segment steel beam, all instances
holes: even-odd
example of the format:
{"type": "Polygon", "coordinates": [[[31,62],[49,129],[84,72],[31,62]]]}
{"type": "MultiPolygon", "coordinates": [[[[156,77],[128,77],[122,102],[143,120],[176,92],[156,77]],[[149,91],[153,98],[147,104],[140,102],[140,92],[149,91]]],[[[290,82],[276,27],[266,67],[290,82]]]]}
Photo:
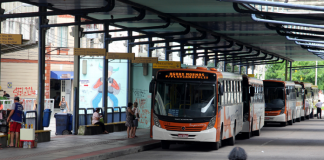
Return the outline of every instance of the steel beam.
{"type": "MultiPolygon", "coordinates": [[[[108,113],[107,115],[108,109],[107,111],[108,107],[108,77],[109,73],[108,59],[106,59],[106,56],[104,56],[103,61],[103,69],[102,73],[103,73],[102,77],[103,85],[102,102],[102,108],[104,112],[104,123],[108,123],[107,119],[108,113]]],[[[108,36],[109,38],[109,25],[110,24],[106,23],[104,25],[104,50],[105,48],[106,52],[109,52],[109,41],[105,40],[108,36]]],[[[95,107],[97,106],[92,106],[95,107]]]]}
{"type": "Polygon", "coordinates": [[[180,55],[180,61],[182,65],[184,61],[184,51],[185,53],[184,48],[184,43],[180,43],[180,53],[179,57],[180,55]]]}
{"type": "Polygon", "coordinates": [[[170,51],[169,53],[168,50],[169,42],[166,42],[165,45],[166,46],[168,47],[164,50],[165,54],[165,60],[169,60],[169,55],[170,51]]]}
{"type": "Polygon", "coordinates": [[[78,25],[95,24],[113,23],[129,21],[139,21],[145,18],[146,13],[144,9],[132,8],[140,13],[139,14],[138,16],[128,18],[112,19],[99,20],[93,21],[80,22],[68,23],[50,24],[45,25],[41,25],[42,28],[56,27],[67,26],[78,25]]]}
{"type": "MultiPolygon", "coordinates": [[[[78,134],[79,122],[79,87],[80,67],[80,56],[75,55],[74,58],[74,75],[73,84],[74,92],[74,96],[73,107],[74,105],[73,114],[73,134],[76,135],[78,134]]],[[[74,36],[74,48],[80,48],[80,39],[79,34],[75,35],[77,36],[74,36]]],[[[74,28],[74,33],[75,33],[79,33],[80,29],[80,27],[79,25],[75,25],[74,28]]],[[[81,22],[81,17],[79,16],[75,16],[75,22],[81,22]]]]}
{"type": "MultiPolygon", "coordinates": [[[[133,84],[132,81],[133,83],[132,67],[131,62],[132,61],[128,60],[128,72],[127,91],[128,92],[127,95],[127,102],[133,102],[132,101],[132,95],[133,91],[132,93],[133,84]]],[[[128,40],[127,47],[127,51],[128,53],[132,53],[132,49],[133,45],[130,45],[129,42],[133,40],[128,40]]],[[[128,32],[128,36],[132,36],[132,31],[128,31],[127,34],[128,32]]],[[[125,103],[127,104],[129,103],[125,103]]]]}
{"type": "MultiPolygon", "coordinates": [[[[147,44],[147,46],[148,50],[147,48],[148,53],[148,57],[152,57],[152,50],[150,48],[151,44],[147,44]]],[[[152,37],[150,37],[149,36],[148,41],[152,41],[152,37]]]]}
{"type": "Polygon", "coordinates": [[[288,61],[286,59],[285,66],[285,81],[287,81],[288,67],[288,61]]]}
{"type": "MultiPolygon", "coordinates": [[[[174,32],[158,33],[160,34],[155,33],[151,33],[147,35],[134,36],[130,37],[129,36],[125,37],[108,38],[105,40],[114,41],[118,41],[132,39],[139,39],[151,37],[162,37],[166,36],[183,35],[188,34],[190,31],[190,26],[181,25],[186,28],[185,29],[184,31],[174,32]]],[[[168,40],[167,42],[169,42],[168,40]]]]}
{"type": "Polygon", "coordinates": [[[193,54],[194,52],[193,57],[193,65],[196,65],[196,59],[197,61],[196,54],[197,49],[194,45],[193,48],[193,54]]]}
{"type": "Polygon", "coordinates": [[[290,75],[289,80],[292,81],[292,62],[290,62],[290,70],[289,68],[290,75]]]}
{"type": "MultiPolygon", "coordinates": [[[[46,32],[44,28],[39,28],[38,33],[38,91],[37,96],[38,100],[38,104],[37,111],[38,109],[37,116],[37,130],[43,130],[43,115],[44,109],[45,83],[45,43],[46,37],[45,39],[46,33],[45,35],[46,32]]],[[[46,16],[39,16],[39,26],[41,26],[44,22],[46,18],[46,16]]],[[[39,13],[43,13],[46,12],[47,8],[45,7],[39,7],[39,13]]]]}
{"type": "Polygon", "coordinates": [[[115,1],[113,0],[109,0],[108,5],[104,6],[106,7],[96,8],[81,9],[69,10],[62,10],[50,11],[42,13],[38,12],[20,13],[8,14],[0,15],[0,18],[17,18],[34,17],[45,16],[64,15],[85,15],[89,13],[102,12],[109,12],[114,8],[115,4],[114,5],[115,1]]]}

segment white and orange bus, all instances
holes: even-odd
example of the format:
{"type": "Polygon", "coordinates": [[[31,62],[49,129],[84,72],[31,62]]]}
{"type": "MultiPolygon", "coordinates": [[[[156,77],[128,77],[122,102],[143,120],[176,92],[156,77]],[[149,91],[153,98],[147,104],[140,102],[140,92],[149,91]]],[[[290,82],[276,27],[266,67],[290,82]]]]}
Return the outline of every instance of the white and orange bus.
{"type": "Polygon", "coordinates": [[[296,100],[296,113],[294,117],[294,122],[301,122],[302,116],[304,116],[304,108],[303,101],[304,103],[303,87],[301,84],[297,84],[295,81],[296,100]]]}
{"type": "Polygon", "coordinates": [[[310,117],[311,112],[312,114],[313,102],[312,98],[313,96],[312,90],[311,86],[312,88],[312,83],[304,83],[304,87],[305,101],[305,105],[304,103],[305,107],[306,115],[306,119],[309,119],[310,117]]]}
{"type": "Polygon", "coordinates": [[[247,75],[243,75],[243,107],[243,128],[241,133],[242,133],[244,137],[248,139],[249,138],[253,135],[260,136],[261,132],[261,129],[264,125],[264,119],[265,109],[264,96],[263,81],[255,78],[248,77],[247,75]]]}
{"type": "Polygon", "coordinates": [[[242,82],[242,76],[238,74],[219,72],[213,68],[209,69],[201,67],[194,69],[177,69],[161,70],[157,72],[155,79],[153,79],[150,85],[150,91],[152,94],[152,103],[151,136],[154,140],[161,140],[162,148],[167,150],[171,143],[177,143],[207,142],[211,144],[211,148],[217,150],[223,143],[226,139],[228,145],[234,145],[235,141],[235,136],[242,131],[243,121],[242,82]]]}
{"type": "Polygon", "coordinates": [[[279,123],[283,126],[287,126],[287,123],[291,125],[293,124],[293,119],[296,109],[296,99],[295,84],[294,82],[275,80],[264,80],[263,83],[264,83],[265,99],[265,123],[279,123]]]}
{"type": "Polygon", "coordinates": [[[314,85],[311,86],[312,91],[311,96],[312,94],[312,109],[314,117],[317,117],[317,107],[315,106],[319,99],[319,93],[318,95],[319,89],[318,91],[318,86],[314,85]]]}

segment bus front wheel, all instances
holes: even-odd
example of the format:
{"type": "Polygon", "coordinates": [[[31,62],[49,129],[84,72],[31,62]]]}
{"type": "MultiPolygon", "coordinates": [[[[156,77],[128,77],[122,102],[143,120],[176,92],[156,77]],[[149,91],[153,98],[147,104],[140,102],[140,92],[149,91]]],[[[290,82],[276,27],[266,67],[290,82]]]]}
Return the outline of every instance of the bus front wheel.
{"type": "Polygon", "coordinates": [[[170,146],[170,142],[162,140],[161,143],[162,150],[163,149],[169,149],[170,146]]]}

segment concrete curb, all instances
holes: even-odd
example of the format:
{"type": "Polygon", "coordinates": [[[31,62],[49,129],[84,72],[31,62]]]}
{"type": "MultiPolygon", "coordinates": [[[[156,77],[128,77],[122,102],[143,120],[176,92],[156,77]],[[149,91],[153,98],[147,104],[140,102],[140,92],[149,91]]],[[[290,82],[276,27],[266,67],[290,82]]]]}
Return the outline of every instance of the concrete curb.
{"type": "Polygon", "coordinates": [[[156,142],[154,143],[147,144],[140,146],[135,146],[131,148],[126,149],[117,151],[109,152],[102,154],[100,154],[93,156],[82,158],[79,160],[102,160],[107,159],[114,158],[127,155],[136,153],[144,151],[150,150],[161,147],[161,143],[160,142],[156,142]]]}

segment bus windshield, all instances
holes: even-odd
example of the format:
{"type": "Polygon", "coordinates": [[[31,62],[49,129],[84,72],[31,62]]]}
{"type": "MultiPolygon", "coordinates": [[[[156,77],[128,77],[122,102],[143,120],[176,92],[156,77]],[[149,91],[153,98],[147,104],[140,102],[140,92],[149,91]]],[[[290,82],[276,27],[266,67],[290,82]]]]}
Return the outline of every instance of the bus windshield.
{"type": "Polygon", "coordinates": [[[157,85],[157,90],[155,98],[155,102],[154,111],[156,115],[175,117],[200,118],[205,117],[212,117],[216,115],[215,94],[215,84],[190,83],[184,83],[158,82],[157,85]]]}
{"type": "Polygon", "coordinates": [[[284,90],[284,84],[282,83],[268,82],[264,82],[265,96],[265,110],[268,111],[275,110],[279,110],[285,107],[284,90]]]}

